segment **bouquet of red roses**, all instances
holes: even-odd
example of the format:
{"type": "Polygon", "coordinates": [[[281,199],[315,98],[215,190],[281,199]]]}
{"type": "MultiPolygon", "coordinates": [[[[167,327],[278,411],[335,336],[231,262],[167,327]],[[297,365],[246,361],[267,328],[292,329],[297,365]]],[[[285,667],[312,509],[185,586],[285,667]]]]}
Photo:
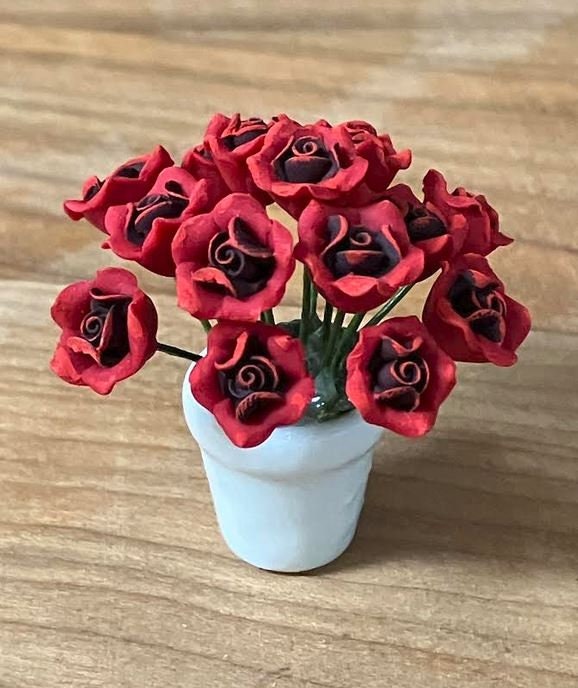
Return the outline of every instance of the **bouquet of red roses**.
{"type": "Polygon", "coordinates": [[[305,126],[282,114],[268,120],[214,115],[201,143],[188,151],[178,166],[161,146],[120,166],[106,178],[91,177],[84,183],[81,199],[65,201],[64,210],[73,220],[86,219],[105,234],[103,247],[160,275],[175,279],[178,305],[200,320],[208,334],[206,355],[200,356],[157,341],[157,314],[151,299],[139,288],[134,274],[118,267],[98,271],[94,279],[71,284],[58,295],[51,315],[62,331],[51,367],[64,380],[108,395],[116,383],[136,373],[157,350],[198,361],[189,377],[194,398],[211,412],[234,445],[250,448],[264,441],[277,426],[293,424],[305,416],[321,422],[356,408],[366,421],[408,436],[421,436],[433,427],[439,408],[456,383],[456,361],[487,362],[506,367],[516,362],[516,350],[531,329],[528,310],[506,294],[504,285],[488,265],[487,254],[513,241],[499,231],[498,215],[482,195],[475,195],[460,187],[449,193],[443,174],[431,169],[424,177],[422,199],[405,184],[390,185],[397,172],[410,166],[411,151],[396,151],[388,134],[380,134],[366,121],[350,121],[334,126],[323,120],[305,126]],[[276,323],[273,310],[281,301],[297,260],[303,264],[302,310],[299,319],[276,323]],[[414,285],[441,270],[426,300],[422,317],[386,317],[414,285]],[[275,202],[297,221],[297,243],[287,228],[267,215],[267,206],[275,202]]]}

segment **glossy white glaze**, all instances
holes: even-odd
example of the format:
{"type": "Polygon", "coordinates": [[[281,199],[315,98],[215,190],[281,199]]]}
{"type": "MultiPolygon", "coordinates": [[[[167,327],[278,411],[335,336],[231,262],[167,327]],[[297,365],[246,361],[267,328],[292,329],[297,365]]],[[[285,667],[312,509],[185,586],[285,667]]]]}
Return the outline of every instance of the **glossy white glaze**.
{"type": "Polygon", "coordinates": [[[373,449],[382,434],[382,429],[365,423],[357,412],[351,412],[338,419],[321,424],[310,423],[278,428],[262,445],[249,449],[241,449],[232,444],[210,413],[193,398],[189,385],[190,368],[183,383],[183,408],[187,425],[200,447],[221,532],[228,546],[238,557],[259,568],[283,572],[299,572],[319,567],[335,559],[347,548],[353,538],[364,499],[366,483],[372,461],[373,449]]]}

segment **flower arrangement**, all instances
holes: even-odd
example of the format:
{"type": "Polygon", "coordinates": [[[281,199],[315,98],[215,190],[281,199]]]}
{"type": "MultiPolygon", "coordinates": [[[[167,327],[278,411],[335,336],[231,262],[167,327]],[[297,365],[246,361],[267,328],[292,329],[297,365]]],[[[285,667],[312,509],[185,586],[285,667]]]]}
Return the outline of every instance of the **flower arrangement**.
{"type": "Polygon", "coordinates": [[[200,321],[208,334],[206,355],[201,356],[157,341],[157,312],[128,269],[109,268],[98,271],[94,279],[71,284],[57,296],[51,315],[62,332],[50,367],[67,383],[90,387],[99,394],[109,394],[116,383],[136,373],[158,351],[197,361],[189,379],[195,399],[212,413],[230,440],[240,448],[260,445],[278,426],[295,424],[305,417],[320,423],[356,408],[365,420],[406,436],[421,436],[433,428],[439,408],[456,384],[456,361],[487,362],[506,367],[516,362],[516,351],[531,329],[528,310],[509,296],[485,257],[513,240],[500,232],[498,215],[485,198],[459,187],[449,193],[443,174],[432,169],[425,175],[421,200],[406,184],[391,185],[396,174],[411,164],[410,150],[396,151],[388,134],[379,134],[368,122],[352,121],[334,126],[323,120],[305,126],[282,114],[268,121],[214,115],[201,143],[186,152],[179,166],[160,145],[150,153],[124,163],[104,179],[92,176],[84,184],[80,199],[65,201],[64,210],[72,220],[86,219],[104,234],[103,247],[158,274],[175,280],[178,305],[200,321]],[[304,266],[301,317],[289,322],[276,322],[273,309],[281,302],[298,260],[304,266]],[[386,317],[413,286],[438,272],[419,321],[418,317],[386,317]],[[276,203],[297,221],[297,243],[288,229],[267,214],[267,205],[276,203]]]}

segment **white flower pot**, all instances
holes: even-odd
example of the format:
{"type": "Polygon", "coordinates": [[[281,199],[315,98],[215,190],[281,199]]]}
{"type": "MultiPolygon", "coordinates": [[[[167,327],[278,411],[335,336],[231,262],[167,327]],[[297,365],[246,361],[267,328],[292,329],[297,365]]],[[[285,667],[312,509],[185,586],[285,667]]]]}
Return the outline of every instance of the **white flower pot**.
{"type": "Polygon", "coordinates": [[[200,448],[221,533],[229,548],[241,559],[259,568],[282,572],[300,572],[323,566],[338,557],[349,545],[354,535],[363,503],[368,475],[372,462],[373,450],[384,430],[363,421],[357,412],[352,411],[334,420],[323,423],[308,422],[276,429],[264,443],[252,449],[237,448],[226,436],[212,415],[194,399],[190,390],[188,370],[183,386],[183,406],[186,422],[200,448]]]}

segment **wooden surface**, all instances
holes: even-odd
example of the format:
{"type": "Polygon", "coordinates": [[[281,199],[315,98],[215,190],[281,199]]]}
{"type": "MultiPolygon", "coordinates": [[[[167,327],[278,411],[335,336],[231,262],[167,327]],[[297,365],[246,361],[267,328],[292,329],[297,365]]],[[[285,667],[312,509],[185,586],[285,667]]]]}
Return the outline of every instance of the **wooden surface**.
{"type": "MultiPolygon", "coordinates": [[[[578,270],[577,128],[578,6],[574,0],[416,0],[238,1],[0,0],[0,400],[0,688],[454,688],[507,687],[568,688],[578,685],[578,270]],[[458,389],[444,408],[435,431],[422,442],[387,436],[378,452],[355,545],[338,562],[310,576],[279,576],[253,570],[233,558],[219,537],[196,447],[186,432],[178,403],[182,362],[160,357],[106,400],[61,384],[46,368],[57,333],[47,308],[61,286],[116,260],[98,249],[100,236],[86,224],[72,224],[60,212],[61,199],[75,195],[87,172],[105,173],[117,163],[160,142],[178,153],[200,137],[206,119],[216,110],[268,115],[283,110],[302,120],[365,118],[390,131],[398,147],[413,147],[415,164],[403,177],[416,185],[430,165],[444,170],[450,180],[485,192],[502,213],[505,231],[518,239],[512,248],[496,253],[492,261],[514,295],[531,307],[536,325],[515,369],[463,365],[458,389]]],[[[201,345],[201,331],[175,305],[171,281],[142,276],[161,309],[161,338],[177,345],[201,345]]],[[[426,288],[414,291],[400,312],[416,310],[426,288]]]]}

